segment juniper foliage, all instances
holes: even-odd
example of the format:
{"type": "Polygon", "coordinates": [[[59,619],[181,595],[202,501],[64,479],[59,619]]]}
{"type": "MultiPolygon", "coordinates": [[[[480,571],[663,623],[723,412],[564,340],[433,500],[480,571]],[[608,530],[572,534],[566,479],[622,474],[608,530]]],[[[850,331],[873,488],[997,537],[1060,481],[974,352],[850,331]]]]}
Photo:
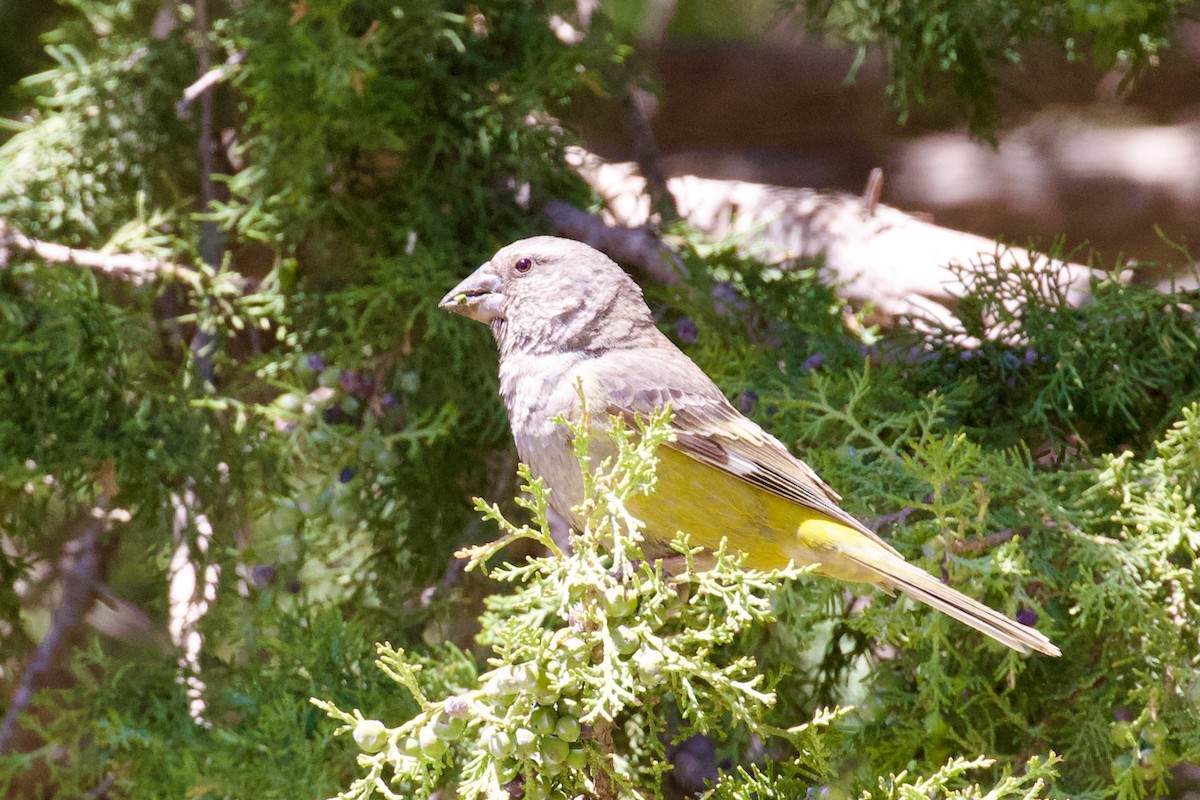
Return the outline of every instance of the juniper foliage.
{"type": "Polygon", "coordinates": [[[813,730],[828,724],[841,713],[821,711],[811,725],[788,730],[770,728],[762,719],[776,699],[750,656],[734,654],[728,647],[746,627],[770,621],[772,592],[787,573],[773,574],[741,569],[741,557],[718,551],[711,569],[699,568],[683,534],[674,544],[681,572],[668,578],[661,563],[643,559],[641,525],[624,507],[630,498],[653,490],[656,449],[671,436],[663,413],[631,430],[616,422],[612,429],[619,456],[596,466],[586,462],[591,435],[586,419],[569,427],[584,470],[583,530],[572,536],[566,554],[552,539],[548,522],[547,490],[521,466],[531,523],[519,526],[507,520],[497,506],[478,501],[478,510],[501,528],[498,540],[463,552],[470,568],[483,568],[504,547],[524,538],[540,543],[546,555],[490,567],[492,578],[515,586],[512,594],[491,597],[482,630],[497,654],[476,685],[433,702],[420,690],[418,669],[388,645],[381,646],[379,666],[416,695],[423,712],[394,728],[318,701],[360,744],[365,772],[341,797],[426,797],[448,782],[463,798],[503,798],[517,786],[525,797],[570,797],[583,793],[600,797],[662,796],[667,740],[704,732],[720,736],[731,723],[788,740],[802,752],[786,772],[819,778],[828,771],[828,751],[813,730]]]}
{"type": "Polygon", "coordinates": [[[948,97],[954,109],[965,117],[973,133],[993,140],[1000,121],[1005,84],[1012,67],[1021,65],[1032,42],[1051,45],[1070,61],[1089,60],[1100,69],[1121,68],[1123,89],[1156,63],[1176,27],[1189,12],[1187,0],[1116,0],[1102,4],[1083,0],[1060,0],[1030,4],[1014,0],[980,3],[969,0],[949,0],[940,3],[896,2],[885,0],[793,0],[789,5],[803,8],[809,29],[859,46],[859,65],[871,49],[883,52],[892,78],[888,89],[903,120],[912,108],[936,97],[948,97]]]}
{"type": "MultiPolygon", "coordinates": [[[[568,135],[545,121],[566,103],[620,75],[627,51],[598,16],[584,41],[570,45],[548,32],[549,15],[572,19],[574,3],[508,1],[477,7],[424,0],[209,3],[210,26],[198,30],[194,4],[177,4],[175,26],[152,25],[160,2],[70,0],[47,38],[46,69],[22,82],[30,104],[0,148],[0,219],[41,240],[189,265],[190,270],[138,285],[8,246],[0,255],[0,691],[6,704],[46,627],[70,520],[102,501],[130,513],[102,542],[105,587],[147,613],[118,639],[88,633],[21,721],[42,744],[0,756],[0,794],[316,798],[364,788],[362,771],[378,768],[414,791],[447,782],[484,795],[510,776],[529,792],[594,787],[604,774],[625,794],[661,792],[667,741],[692,731],[720,734],[718,797],[792,796],[809,787],[834,796],[1138,797],[1162,792],[1174,767],[1200,758],[1196,692],[1198,419],[1195,295],[1103,281],[1086,308],[1064,306],[1061,287],[980,267],[955,330],[908,325],[883,333],[852,324],[815,263],[767,270],[719,244],[678,236],[693,282],[650,297],[662,322],[743,408],[801,454],[910,557],[993,606],[1036,623],[1065,649],[1062,662],[1017,658],[929,611],[799,574],[787,580],[736,570],[736,553],[671,579],[637,558],[633,524],[602,502],[574,557],[549,560],[535,482],[525,508],[505,500],[518,492],[486,331],[437,313],[433,301],[497,246],[537,230],[537,205],[549,197],[590,200],[560,156],[568,135]],[[176,499],[189,492],[217,534],[195,565],[223,571],[200,623],[205,721],[191,718],[177,652],[162,650],[173,556],[197,534],[178,530],[176,499]],[[200,204],[199,110],[178,108],[204,45],[215,64],[241,59],[213,89],[217,200],[200,204]],[[448,697],[499,710],[430,759],[404,754],[409,734],[441,727],[448,697]],[[493,539],[499,527],[513,562],[485,561],[497,582],[457,573],[452,552],[493,539]],[[518,776],[562,756],[559,785],[518,776]],[[465,501],[472,493],[498,500],[481,525],[465,501]],[[487,739],[501,753],[462,759],[463,743],[487,739]],[[352,712],[332,722],[308,701],[314,696],[352,712]],[[579,678],[577,705],[563,704],[568,674],[579,678]],[[353,751],[386,743],[356,768],[353,751]],[[531,679],[533,700],[507,689],[531,679]],[[835,720],[817,710],[854,707],[835,720]],[[359,741],[333,735],[351,723],[359,741]],[[984,335],[999,317],[1004,335],[984,335]]],[[[654,427],[628,441],[619,493],[648,487],[654,427]]]]}
{"type": "Polygon", "coordinates": [[[956,329],[921,323],[859,347],[829,345],[843,323],[825,288],[712,251],[705,258],[719,280],[662,301],[697,321],[695,340],[684,348],[720,379],[732,399],[816,467],[862,518],[878,520],[903,554],[996,608],[1040,626],[1064,649],[1063,661],[1018,658],[934,613],[813,580],[797,581],[776,600],[779,623],[755,645],[762,665],[789,671],[777,688],[781,712],[832,703],[856,705],[849,729],[860,769],[881,774],[891,764],[935,766],[963,751],[1024,760],[1031,751],[1063,755],[1059,790],[1068,796],[1137,797],[1163,789],[1171,764],[1196,758],[1195,724],[1198,588],[1189,569],[1197,554],[1195,452],[1197,388],[1193,354],[1200,338],[1190,292],[1162,293],[1153,288],[1099,279],[1089,304],[1079,309],[1064,303],[1067,287],[1054,275],[1014,303],[1013,287],[1034,285],[1022,274],[999,279],[992,264],[976,265],[956,329]],[[979,308],[1008,310],[985,332],[979,308]],[[1086,381],[1063,381],[1062,374],[1105,376],[1094,393],[1086,381]],[[973,333],[984,337],[973,350],[962,347],[973,333]],[[1107,398],[1129,398],[1133,415],[1107,398]],[[717,294],[723,312],[703,312],[717,294]],[[729,301],[727,285],[749,287],[729,301]],[[807,321],[802,331],[785,322],[795,316],[807,321]],[[1105,343],[1125,336],[1126,348],[1105,343]],[[985,646],[964,649],[964,638],[985,646]]]}

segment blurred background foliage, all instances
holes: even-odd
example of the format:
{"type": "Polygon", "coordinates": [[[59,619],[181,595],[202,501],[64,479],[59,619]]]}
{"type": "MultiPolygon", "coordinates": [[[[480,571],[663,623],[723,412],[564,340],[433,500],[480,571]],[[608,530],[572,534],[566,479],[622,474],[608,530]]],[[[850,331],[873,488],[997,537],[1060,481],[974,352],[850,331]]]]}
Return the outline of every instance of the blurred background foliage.
{"type": "MultiPolygon", "coordinates": [[[[654,4],[612,3],[581,22],[574,2],[507,0],[476,5],[427,0],[255,0],[237,3],[68,0],[54,5],[1,2],[4,137],[0,150],[0,220],[45,242],[189,265],[193,272],[140,284],[0,246],[0,695],[7,710],[71,574],[68,549],[81,511],[100,505],[129,512],[101,538],[99,578],[126,620],[77,633],[0,756],[0,785],[9,797],[327,797],[351,784],[354,750],[307,699],[314,696],[385,719],[413,714],[415,705],[372,667],[375,640],[425,654],[427,671],[464,668],[446,642],[482,658],[477,619],[494,584],[458,572],[452,552],[496,535],[470,508],[472,494],[501,502],[516,494],[515,460],[496,390],[494,348],[484,328],[438,313],[435,300],[503,243],[546,229],[538,211],[550,198],[595,205],[562,153],[578,137],[556,123],[585,105],[617,99],[648,76],[633,47],[654,4]],[[205,721],[195,722],[166,624],[181,546],[200,567],[221,566],[215,593],[199,620],[205,721]],[[205,64],[230,66],[206,100],[179,103],[205,64]],[[216,531],[209,543],[178,521],[182,496],[216,531]],[[587,35],[558,37],[546,21],[556,15],[587,35]]],[[[804,577],[777,594],[776,621],[731,644],[779,679],[773,725],[808,721],[819,704],[855,703],[829,741],[835,776],[814,789],[833,797],[875,791],[888,773],[959,775],[937,770],[954,757],[998,759],[968,778],[985,786],[1039,753],[1063,755],[1053,796],[1131,798],[1185,792],[1187,768],[1200,758],[1200,590],[1190,569],[1200,545],[1200,366],[1195,291],[1096,278],[1091,304],[1071,308],[1054,282],[979,265],[955,322],[905,319],[886,331],[867,327],[809,263],[782,272],[739,257],[735,242],[710,242],[679,225],[663,232],[691,267],[685,286],[647,288],[657,319],[737,404],[807,460],[906,554],[999,609],[1040,626],[1064,649],[1062,662],[1017,658],[929,611],[804,577]]],[[[890,89],[901,111],[936,95],[983,137],[999,131],[994,74],[1030,38],[1136,72],[1152,62],[1186,8],[1180,3],[805,3],[813,28],[890,54],[890,89]]],[[[680,3],[679,35],[753,33],[774,7],[680,3]]],[[[738,729],[692,773],[680,766],[667,791],[696,792],[714,765],[747,765],[763,755],[751,730],[738,729]]],[[[724,796],[759,796],[768,779],[758,772],[724,796]]],[[[1172,266],[1195,269],[1185,250],[1172,266]]]]}

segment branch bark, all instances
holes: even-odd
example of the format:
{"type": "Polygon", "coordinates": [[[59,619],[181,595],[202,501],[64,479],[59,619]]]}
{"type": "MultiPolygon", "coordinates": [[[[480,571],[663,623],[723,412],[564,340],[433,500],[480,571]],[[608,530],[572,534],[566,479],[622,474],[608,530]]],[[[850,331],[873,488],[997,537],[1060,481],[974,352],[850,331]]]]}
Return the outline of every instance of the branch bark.
{"type": "MultiPolygon", "coordinates": [[[[668,187],[668,180],[652,125],[659,111],[658,97],[643,85],[653,73],[653,68],[645,67],[643,75],[633,75],[625,87],[626,127],[632,139],[634,159],[646,181],[646,190],[657,217],[664,221],[676,221],[679,217],[675,200],[668,187]]],[[[677,11],[677,0],[650,0],[643,16],[635,45],[635,63],[650,64],[654,62],[660,50],[668,28],[677,11]]]]}
{"type": "Polygon", "coordinates": [[[221,567],[208,556],[215,532],[209,517],[201,507],[199,499],[189,480],[181,493],[172,493],[170,499],[173,510],[172,535],[175,547],[168,570],[169,580],[168,593],[169,609],[168,628],[172,642],[178,649],[179,682],[184,686],[189,702],[189,714],[197,725],[208,726],[204,713],[207,709],[206,685],[201,676],[201,656],[204,640],[198,626],[216,599],[221,567]]]}
{"type": "Polygon", "coordinates": [[[949,550],[956,555],[971,554],[989,550],[1018,536],[1025,536],[1029,534],[1031,528],[1025,527],[1018,528],[1007,528],[976,539],[970,539],[954,540],[949,543],[949,550]]]}
{"type": "Polygon", "coordinates": [[[71,264],[84,267],[138,285],[142,285],[166,277],[175,277],[194,285],[199,283],[201,276],[196,270],[168,261],[132,254],[112,253],[74,248],[61,244],[42,241],[28,236],[5,220],[0,219],[0,268],[7,266],[8,260],[6,250],[12,248],[27,252],[50,264],[71,264]]]}
{"type": "MultiPolygon", "coordinates": [[[[214,133],[214,115],[213,92],[203,90],[199,95],[199,130],[197,143],[199,163],[200,209],[201,213],[211,211],[213,202],[218,199],[218,191],[214,179],[217,145],[214,133]]],[[[212,69],[211,45],[209,39],[208,0],[190,0],[193,7],[199,82],[203,82],[212,69]]],[[[205,383],[211,383],[214,376],[213,357],[217,344],[216,333],[205,329],[204,324],[197,324],[189,345],[194,357],[196,370],[205,383]]],[[[199,250],[201,258],[214,270],[220,269],[226,250],[226,235],[213,219],[202,219],[199,224],[199,250]]]]}
{"type": "MultiPolygon", "coordinates": [[[[667,182],[683,220],[714,238],[740,237],[748,254],[768,263],[784,263],[798,259],[821,259],[828,279],[837,284],[843,296],[856,303],[871,303],[884,321],[909,314],[949,321],[948,307],[958,299],[966,288],[953,269],[996,258],[1000,265],[1063,276],[1069,288],[1069,301],[1076,304],[1087,301],[1093,271],[1086,265],[1039,257],[1023,248],[1009,247],[992,239],[944,227],[877,202],[880,177],[872,181],[865,196],[678,175],[667,182]]],[[[660,281],[659,271],[641,266],[650,247],[642,241],[652,212],[645,181],[632,163],[609,163],[581,149],[571,149],[566,158],[606,202],[602,231],[577,220],[566,226],[547,211],[560,232],[600,246],[620,261],[618,252],[630,251],[639,259],[626,261],[642,267],[650,277],[660,281]]]]}
{"type": "Polygon", "coordinates": [[[223,65],[209,69],[183,91],[180,99],[176,105],[176,114],[181,118],[186,117],[193,102],[206,93],[214,86],[225,79],[244,59],[247,51],[241,50],[229,57],[223,65]]]}
{"type": "Polygon", "coordinates": [[[63,591],[61,600],[52,614],[49,629],[38,645],[18,684],[4,718],[0,722],[0,756],[12,752],[21,729],[20,718],[29,708],[37,692],[45,686],[52,671],[60,665],[65,653],[82,627],[95,598],[95,590],[102,568],[103,559],[100,544],[100,536],[107,528],[110,518],[101,507],[80,513],[68,524],[79,527],[79,531],[64,547],[62,575],[63,591]]]}

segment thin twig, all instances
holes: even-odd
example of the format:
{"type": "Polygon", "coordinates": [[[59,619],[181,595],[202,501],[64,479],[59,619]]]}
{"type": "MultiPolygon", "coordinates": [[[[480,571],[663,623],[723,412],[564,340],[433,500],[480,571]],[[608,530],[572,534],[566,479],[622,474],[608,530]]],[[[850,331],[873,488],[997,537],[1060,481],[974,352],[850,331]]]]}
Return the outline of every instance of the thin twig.
{"type": "Polygon", "coordinates": [[[876,533],[878,533],[882,530],[893,525],[904,522],[910,515],[917,510],[913,507],[906,506],[894,512],[889,513],[864,523],[867,528],[876,533]]]}
{"type": "MultiPolygon", "coordinates": [[[[401,604],[401,615],[410,615],[421,609],[428,608],[439,595],[443,595],[457,584],[465,569],[466,561],[453,556],[448,564],[446,569],[437,582],[424,588],[415,596],[401,604]]],[[[473,523],[466,528],[468,532],[472,531],[477,525],[473,523]]],[[[468,534],[464,534],[464,538],[468,538],[468,534]]]]}
{"type": "Polygon", "coordinates": [[[178,117],[183,118],[187,116],[192,103],[215,85],[225,79],[245,59],[246,51],[240,50],[229,57],[223,65],[212,68],[207,71],[193,83],[184,89],[181,99],[176,104],[176,113],[178,117]]]}
{"type": "MultiPolygon", "coordinates": [[[[133,254],[103,252],[74,248],[65,245],[43,241],[27,236],[7,221],[0,219],[0,251],[8,247],[13,247],[31,253],[47,263],[58,264],[72,264],[86,268],[140,285],[165,277],[177,277],[193,285],[200,283],[201,275],[195,270],[175,263],[133,254]]],[[[0,268],[6,266],[6,261],[0,253],[0,268]]]]}
{"type": "Polygon", "coordinates": [[[959,540],[952,540],[949,545],[949,550],[957,555],[976,553],[990,549],[1006,542],[1018,536],[1026,536],[1030,531],[1029,527],[1017,527],[1004,529],[977,539],[959,540]]]}
{"type": "Polygon", "coordinates": [[[610,771],[616,750],[612,735],[613,723],[601,718],[592,723],[593,737],[603,757],[604,763],[594,776],[595,800],[615,800],[618,794],[610,771]]]}
{"type": "Polygon", "coordinates": [[[646,181],[646,190],[651,200],[652,207],[663,221],[678,221],[679,215],[675,200],[668,188],[667,175],[663,167],[659,149],[652,125],[658,109],[658,98],[648,89],[630,85],[627,89],[626,112],[626,124],[633,141],[633,155],[640,171],[646,181]]]}
{"type": "Polygon", "coordinates": [[[81,512],[69,524],[80,528],[78,533],[64,548],[62,575],[63,595],[51,618],[50,625],[23,674],[0,726],[0,756],[11,752],[20,729],[20,718],[29,708],[37,692],[45,685],[48,675],[63,663],[64,653],[81,628],[95,598],[95,588],[102,566],[100,535],[107,528],[110,518],[101,508],[81,512]]]}
{"type": "Polygon", "coordinates": [[[882,168],[876,167],[871,170],[863,195],[863,199],[867,216],[873,217],[882,192],[884,175],[882,168]]]}
{"type": "Polygon", "coordinates": [[[116,781],[116,775],[110,771],[98,785],[88,792],[86,796],[95,800],[102,800],[110,796],[111,790],[115,787],[116,781]]]}
{"type": "MultiPolygon", "coordinates": [[[[675,199],[668,187],[668,177],[663,166],[659,147],[653,129],[653,122],[659,110],[658,96],[640,84],[636,75],[625,87],[626,125],[633,141],[633,156],[645,181],[652,208],[664,222],[679,220],[679,213],[675,199]]],[[[635,44],[638,61],[646,65],[652,64],[660,51],[669,26],[677,12],[677,0],[650,0],[644,12],[635,44]]],[[[646,68],[647,74],[652,73],[653,68],[646,68]]],[[[641,71],[635,66],[635,73],[641,71]]]]}
{"type": "MultiPolygon", "coordinates": [[[[218,197],[218,189],[214,178],[217,143],[214,133],[214,108],[212,91],[204,91],[199,94],[200,109],[198,143],[200,196],[200,212],[209,212],[218,197]]],[[[199,251],[202,259],[215,270],[220,268],[226,251],[226,238],[218,223],[211,219],[201,219],[199,226],[199,251]]],[[[207,384],[214,378],[213,358],[216,342],[216,335],[198,323],[190,343],[198,374],[207,384]]],[[[193,0],[198,70],[201,82],[212,68],[207,8],[207,0],[193,0]]]]}

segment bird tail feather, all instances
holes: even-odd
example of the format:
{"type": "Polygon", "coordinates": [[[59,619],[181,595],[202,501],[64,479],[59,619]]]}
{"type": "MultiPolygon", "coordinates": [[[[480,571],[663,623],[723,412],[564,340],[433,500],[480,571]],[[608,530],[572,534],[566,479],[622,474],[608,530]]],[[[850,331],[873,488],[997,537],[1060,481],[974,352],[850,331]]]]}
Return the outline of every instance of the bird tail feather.
{"type": "Polygon", "coordinates": [[[920,568],[899,559],[887,559],[885,564],[852,557],[855,562],[878,575],[882,586],[895,589],[973,628],[1007,646],[1022,653],[1028,653],[1033,650],[1052,656],[1061,656],[1061,651],[1049,639],[1037,630],[1009,618],[938,580],[920,568]]]}

